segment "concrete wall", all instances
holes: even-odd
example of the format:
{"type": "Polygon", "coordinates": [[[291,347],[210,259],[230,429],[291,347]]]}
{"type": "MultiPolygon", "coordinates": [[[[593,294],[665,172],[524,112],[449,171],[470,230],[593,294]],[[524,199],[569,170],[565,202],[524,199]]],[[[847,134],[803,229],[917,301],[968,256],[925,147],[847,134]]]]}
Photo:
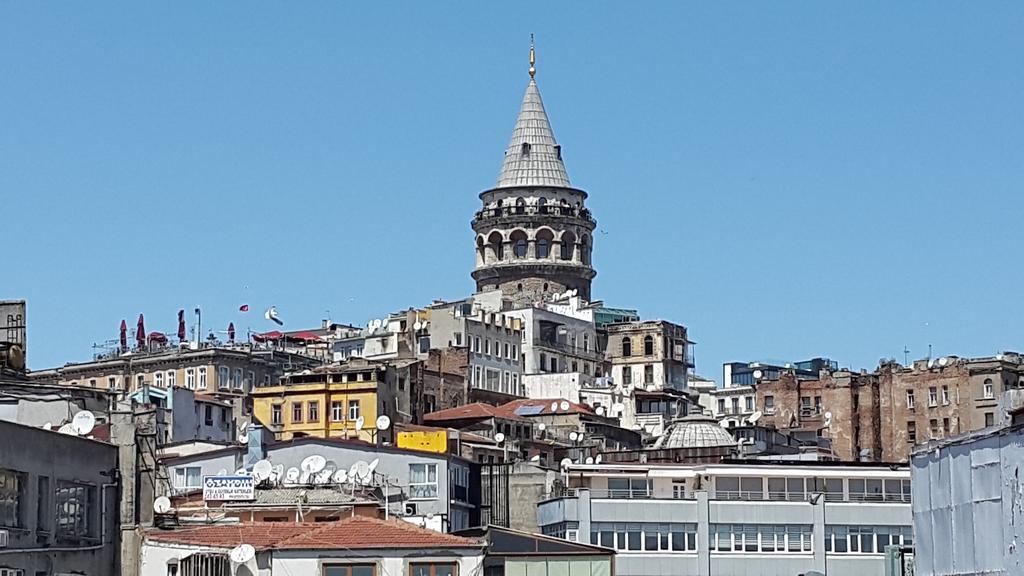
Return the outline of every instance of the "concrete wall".
{"type": "Polygon", "coordinates": [[[114,482],[117,468],[117,448],[105,443],[0,421],[0,469],[13,470],[23,475],[22,529],[9,529],[9,545],[0,556],[0,567],[22,569],[26,575],[66,573],[100,576],[114,574],[118,566],[119,535],[117,510],[120,493],[116,485],[103,486],[114,482]],[[95,500],[88,519],[96,529],[91,531],[96,541],[76,543],[63,543],[56,540],[56,489],[62,480],[92,486],[95,500]],[[48,479],[49,487],[43,499],[45,509],[39,510],[41,476],[48,479]],[[47,524],[39,526],[39,517],[47,524]]]}
{"type": "Polygon", "coordinates": [[[273,552],[271,563],[272,567],[270,574],[279,575],[314,575],[323,573],[323,566],[333,563],[345,564],[358,563],[373,563],[377,565],[377,574],[395,576],[411,574],[410,564],[416,562],[453,562],[458,564],[457,575],[472,576],[483,572],[483,550],[407,549],[392,549],[390,550],[356,550],[278,551],[273,552]]]}
{"type": "Polygon", "coordinates": [[[528,532],[540,532],[537,515],[538,511],[536,504],[549,492],[554,481],[560,476],[553,470],[546,469],[527,462],[517,462],[509,477],[509,500],[511,504],[509,512],[510,528],[528,532]]]}

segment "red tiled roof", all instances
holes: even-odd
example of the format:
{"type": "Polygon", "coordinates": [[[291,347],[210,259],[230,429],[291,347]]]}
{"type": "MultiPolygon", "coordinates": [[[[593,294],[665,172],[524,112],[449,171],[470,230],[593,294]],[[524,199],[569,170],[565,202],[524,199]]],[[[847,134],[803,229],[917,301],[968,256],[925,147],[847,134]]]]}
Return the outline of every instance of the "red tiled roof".
{"type": "Polygon", "coordinates": [[[567,410],[562,410],[560,406],[556,412],[551,409],[552,403],[560,403],[567,400],[559,398],[549,398],[547,399],[525,399],[513,400],[496,408],[496,415],[500,417],[506,418],[510,415],[519,418],[518,409],[525,407],[540,407],[540,411],[530,414],[533,416],[540,415],[563,414],[595,414],[594,410],[588,405],[568,401],[569,407],[567,410]]]}
{"type": "Polygon", "coordinates": [[[482,547],[482,543],[476,540],[432,531],[401,520],[384,520],[368,517],[355,516],[342,519],[336,522],[295,524],[271,522],[266,524],[261,522],[233,525],[217,525],[170,531],[157,530],[148,533],[148,539],[152,541],[226,548],[232,548],[243,543],[250,544],[258,550],[356,549],[403,548],[471,548],[482,547]]]}
{"type": "Polygon", "coordinates": [[[494,406],[479,402],[469,404],[429,413],[423,416],[425,422],[440,422],[452,420],[477,419],[485,419],[495,417],[514,420],[524,420],[520,416],[504,411],[494,406]]]}

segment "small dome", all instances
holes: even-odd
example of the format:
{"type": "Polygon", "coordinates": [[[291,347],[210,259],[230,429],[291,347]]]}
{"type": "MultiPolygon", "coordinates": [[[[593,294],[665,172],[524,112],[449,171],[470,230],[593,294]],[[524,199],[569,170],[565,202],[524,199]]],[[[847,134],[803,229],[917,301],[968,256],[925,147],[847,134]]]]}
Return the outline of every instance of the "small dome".
{"type": "Polygon", "coordinates": [[[726,429],[721,427],[716,420],[708,416],[695,414],[681,418],[670,423],[663,434],[659,437],[654,445],[654,449],[699,448],[730,446],[735,446],[736,442],[726,429]]]}

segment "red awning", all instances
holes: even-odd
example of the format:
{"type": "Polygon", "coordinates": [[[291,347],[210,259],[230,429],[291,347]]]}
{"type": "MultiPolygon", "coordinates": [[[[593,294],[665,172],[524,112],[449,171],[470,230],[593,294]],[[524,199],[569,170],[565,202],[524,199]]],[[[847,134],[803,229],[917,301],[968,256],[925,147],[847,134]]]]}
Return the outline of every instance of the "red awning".
{"type": "Polygon", "coordinates": [[[283,338],[284,334],[279,331],[272,331],[253,335],[254,340],[259,341],[275,340],[279,340],[283,338]]]}
{"type": "Polygon", "coordinates": [[[320,336],[310,331],[303,331],[296,333],[287,335],[287,337],[291,339],[302,340],[308,340],[317,341],[322,340],[320,336]]]}

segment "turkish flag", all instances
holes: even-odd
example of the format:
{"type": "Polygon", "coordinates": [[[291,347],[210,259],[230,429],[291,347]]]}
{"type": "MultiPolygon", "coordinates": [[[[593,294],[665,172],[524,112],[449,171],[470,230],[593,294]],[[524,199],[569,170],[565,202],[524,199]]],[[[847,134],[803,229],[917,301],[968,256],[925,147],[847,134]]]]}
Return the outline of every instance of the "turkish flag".
{"type": "Polygon", "coordinates": [[[244,304],[239,307],[239,311],[242,312],[248,312],[249,310],[249,306],[248,304],[244,304]]]}

